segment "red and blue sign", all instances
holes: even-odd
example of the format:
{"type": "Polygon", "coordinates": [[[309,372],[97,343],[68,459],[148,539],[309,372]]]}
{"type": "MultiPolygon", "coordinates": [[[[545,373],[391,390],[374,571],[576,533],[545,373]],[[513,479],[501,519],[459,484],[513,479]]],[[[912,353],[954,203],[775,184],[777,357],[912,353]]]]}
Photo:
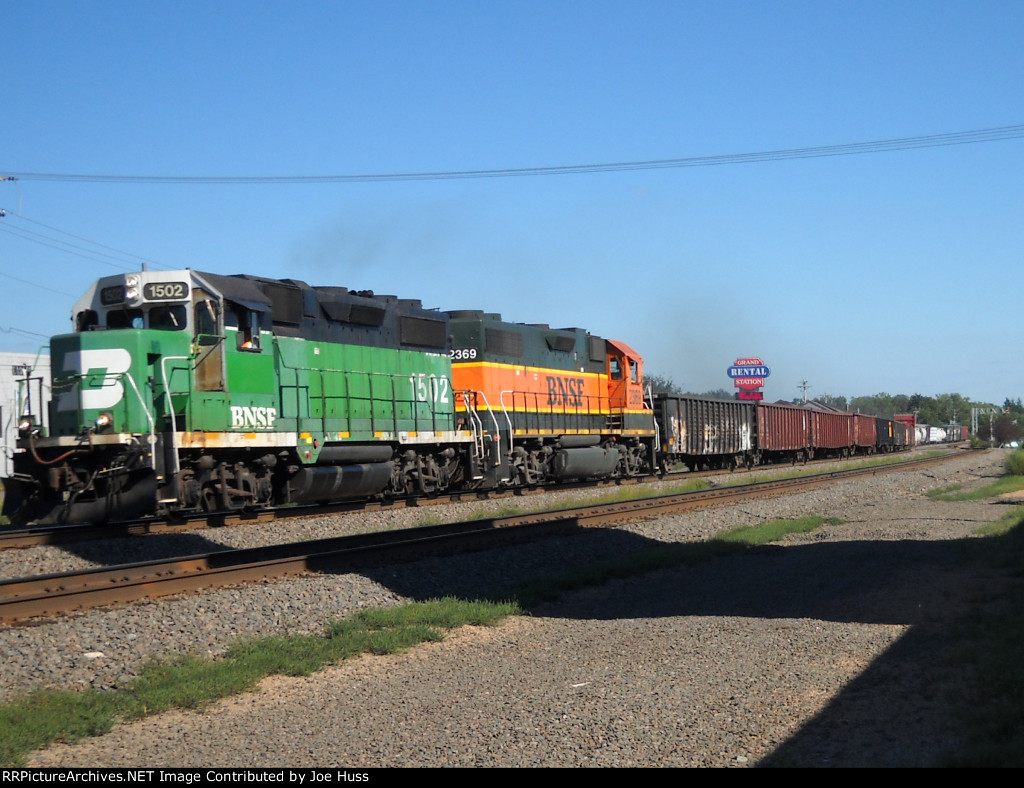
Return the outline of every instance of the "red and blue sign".
{"type": "Polygon", "coordinates": [[[729,368],[728,373],[730,377],[735,379],[752,378],[758,378],[762,379],[770,376],[770,369],[762,364],[757,365],[743,366],[736,365],[729,368]]]}
{"type": "Polygon", "coordinates": [[[738,358],[728,370],[728,376],[734,380],[734,386],[742,392],[749,391],[754,391],[764,386],[764,379],[770,375],[770,370],[760,358],[754,357],[750,358],[738,358]]]}

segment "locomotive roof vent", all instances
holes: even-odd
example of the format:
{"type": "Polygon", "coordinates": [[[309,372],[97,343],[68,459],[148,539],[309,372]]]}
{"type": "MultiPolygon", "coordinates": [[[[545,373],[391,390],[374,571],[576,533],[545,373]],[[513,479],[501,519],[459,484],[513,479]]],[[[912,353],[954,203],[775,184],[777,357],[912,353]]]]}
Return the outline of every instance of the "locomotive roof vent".
{"type": "Polygon", "coordinates": [[[572,352],[575,348],[577,337],[563,334],[545,334],[545,340],[547,345],[550,350],[565,352],[572,352]]]}

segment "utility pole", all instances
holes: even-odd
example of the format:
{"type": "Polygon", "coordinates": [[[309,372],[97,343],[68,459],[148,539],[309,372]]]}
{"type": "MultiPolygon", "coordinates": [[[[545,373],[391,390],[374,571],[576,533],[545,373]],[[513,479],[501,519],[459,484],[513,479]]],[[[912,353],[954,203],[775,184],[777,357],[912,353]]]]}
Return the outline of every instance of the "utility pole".
{"type": "Polygon", "coordinates": [[[802,379],[798,385],[798,387],[802,392],[802,400],[805,404],[807,401],[807,389],[812,387],[806,379],[802,379]]]}

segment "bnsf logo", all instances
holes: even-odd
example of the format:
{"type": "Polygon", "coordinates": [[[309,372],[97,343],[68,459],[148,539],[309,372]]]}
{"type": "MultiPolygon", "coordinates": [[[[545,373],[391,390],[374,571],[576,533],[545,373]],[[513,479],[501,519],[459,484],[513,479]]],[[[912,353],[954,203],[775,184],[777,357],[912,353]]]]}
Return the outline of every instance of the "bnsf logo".
{"type": "Polygon", "coordinates": [[[129,352],[123,348],[72,350],[64,355],[63,372],[69,375],[81,375],[80,379],[71,390],[59,396],[57,411],[76,411],[80,405],[83,410],[99,410],[111,408],[122,400],[125,390],[122,380],[130,370],[132,360],[129,352]]]}
{"type": "Polygon", "coordinates": [[[231,406],[232,429],[255,428],[269,428],[273,426],[277,413],[276,408],[231,406]]]}
{"type": "Polygon", "coordinates": [[[547,376],[548,398],[548,405],[579,406],[583,405],[584,379],[557,378],[553,376],[547,376]]]}

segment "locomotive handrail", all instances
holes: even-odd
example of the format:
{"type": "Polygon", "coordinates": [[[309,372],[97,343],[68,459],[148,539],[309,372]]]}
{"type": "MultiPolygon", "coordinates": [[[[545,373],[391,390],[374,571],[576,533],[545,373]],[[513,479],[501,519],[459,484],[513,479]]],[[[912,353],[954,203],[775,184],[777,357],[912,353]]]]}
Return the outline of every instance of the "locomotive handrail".
{"type": "MultiPolygon", "coordinates": [[[[475,391],[474,396],[479,395],[483,400],[491,417],[494,424],[496,440],[499,442],[499,449],[498,456],[496,456],[494,466],[500,465],[500,441],[501,433],[499,425],[493,411],[490,406],[486,396],[483,391],[475,391]]],[[[512,446],[512,435],[511,422],[509,419],[509,449],[511,452],[512,446]]],[[[510,475],[507,481],[511,481],[512,477],[510,468],[510,475]]]]}
{"type": "MultiPolygon", "coordinates": [[[[652,386],[648,385],[645,392],[646,394],[646,404],[649,410],[654,411],[654,403],[652,386]]],[[[656,450],[661,447],[660,428],[657,418],[653,419],[655,436],[655,444],[656,450]]]]}
{"type": "MultiPolygon", "coordinates": [[[[190,360],[191,356],[163,356],[161,360],[161,373],[164,392],[167,402],[167,409],[171,427],[170,433],[171,453],[173,460],[173,475],[177,475],[180,471],[180,459],[178,455],[178,442],[175,410],[172,399],[172,393],[165,363],[170,360],[190,360]]],[[[176,370],[188,373],[190,369],[187,365],[185,368],[176,370]]]]}
{"type": "MultiPolygon", "coordinates": [[[[484,396],[482,392],[471,390],[463,390],[454,393],[462,397],[463,403],[471,428],[472,441],[475,449],[482,463],[485,459],[484,432],[482,421],[474,405],[470,400],[471,395],[475,400],[476,395],[484,396]]],[[[495,427],[494,441],[499,443],[499,451],[495,453],[493,467],[499,466],[501,461],[500,450],[500,433],[497,422],[492,413],[491,417],[495,427]]]]}
{"type": "Polygon", "coordinates": [[[535,429],[541,429],[541,415],[550,416],[562,416],[574,418],[575,423],[575,429],[579,430],[585,416],[608,416],[612,414],[611,403],[611,397],[603,397],[595,395],[581,395],[581,403],[571,407],[563,405],[558,407],[550,403],[542,403],[540,398],[547,395],[540,392],[508,390],[501,393],[501,404],[507,415],[505,399],[506,394],[511,395],[513,411],[515,410],[516,398],[518,394],[522,399],[522,410],[526,429],[530,429],[530,417],[531,411],[537,415],[535,429]],[[607,408],[603,407],[604,402],[608,403],[607,408]]]}
{"type": "Polygon", "coordinates": [[[469,389],[456,392],[456,395],[462,398],[464,408],[467,414],[467,419],[471,428],[471,434],[474,445],[479,446],[482,457],[482,439],[483,431],[482,422],[477,411],[470,402],[470,395],[475,393],[469,389]]]}
{"type": "Polygon", "coordinates": [[[153,447],[156,442],[156,437],[155,420],[151,411],[142,397],[133,377],[125,373],[118,373],[118,377],[127,378],[145,414],[150,426],[150,453],[150,467],[156,469],[156,461],[153,447]]]}
{"type": "MultiPolygon", "coordinates": [[[[348,415],[338,418],[348,423],[348,432],[352,429],[352,403],[360,400],[371,404],[368,413],[371,432],[391,432],[397,435],[400,431],[398,403],[410,405],[409,419],[412,423],[413,431],[422,431],[428,421],[432,431],[436,433],[445,413],[436,407],[435,395],[439,390],[436,381],[443,379],[448,381],[450,391],[455,392],[450,378],[434,374],[421,376],[429,381],[426,399],[418,399],[413,381],[410,397],[399,396],[397,382],[410,380],[416,377],[403,373],[362,371],[320,366],[294,365],[287,363],[278,347],[275,354],[280,367],[294,371],[315,374],[319,379],[321,415],[318,419],[321,423],[321,430],[325,435],[327,431],[328,410],[327,403],[328,399],[342,399],[346,405],[345,411],[348,415]],[[390,417],[382,417],[372,404],[380,400],[374,384],[380,385],[383,379],[387,381],[390,394],[385,400],[393,403],[390,417]],[[329,395],[325,383],[330,375],[338,375],[343,382],[342,391],[337,395],[329,395]],[[353,378],[366,379],[368,390],[366,396],[352,395],[352,382],[353,378]],[[429,415],[424,414],[422,406],[429,408],[429,415]],[[388,423],[382,425],[382,419],[388,423]]],[[[280,382],[283,402],[285,389],[295,388],[296,428],[300,428],[302,419],[315,419],[308,407],[311,396],[307,391],[307,410],[303,416],[301,392],[302,387],[297,380],[294,386],[280,382]]]]}

